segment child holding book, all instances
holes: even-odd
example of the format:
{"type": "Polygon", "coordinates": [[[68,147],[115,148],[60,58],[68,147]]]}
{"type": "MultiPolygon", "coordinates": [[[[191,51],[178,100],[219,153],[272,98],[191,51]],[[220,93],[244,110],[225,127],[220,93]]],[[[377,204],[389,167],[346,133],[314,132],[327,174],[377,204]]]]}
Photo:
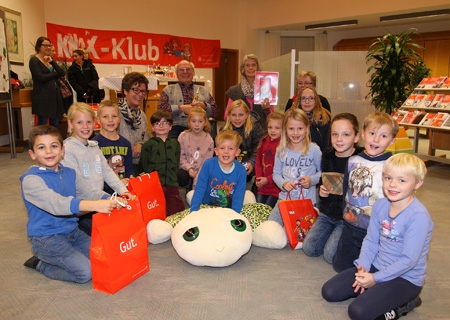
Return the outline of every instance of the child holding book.
{"type": "Polygon", "coordinates": [[[152,137],[143,144],[140,159],[140,163],[147,174],[157,170],[166,200],[166,214],[169,216],[185,209],[183,201],[180,196],[178,186],[178,171],[180,160],[180,146],[178,142],[175,138],[169,138],[169,133],[172,127],[173,121],[172,114],[164,110],[158,110],[151,116],[150,120],[153,131],[152,137]]]}
{"type": "Polygon", "coordinates": [[[338,274],[325,283],[322,288],[322,295],[328,302],[337,302],[351,298],[355,298],[348,307],[348,312],[351,319],[396,319],[421,305],[420,293],[426,276],[427,256],[432,235],[433,223],[427,210],[414,195],[423,183],[426,172],[425,164],[416,156],[404,153],[400,153],[391,157],[385,162],[382,172],[382,187],[386,198],[380,199],[374,204],[366,236],[363,242],[359,258],[354,261],[352,267],[338,274]]]}
{"type": "Polygon", "coordinates": [[[394,143],[396,135],[399,129],[397,121],[388,114],[380,112],[370,114],[365,118],[361,137],[364,141],[365,151],[349,158],[344,176],[343,190],[344,194],[345,204],[343,219],[344,223],[343,229],[333,261],[333,267],[335,271],[339,272],[349,268],[353,265],[353,261],[359,256],[362,242],[367,232],[367,228],[373,205],[376,200],[384,197],[381,182],[382,168],[385,162],[392,154],[389,152],[385,153],[386,148],[390,145],[394,143]]]}
{"type": "Polygon", "coordinates": [[[254,171],[256,159],[256,151],[260,140],[264,134],[264,131],[258,122],[253,122],[250,116],[250,110],[246,103],[242,100],[238,99],[231,103],[228,108],[227,120],[223,130],[235,130],[242,138],[242,143],[239,147],[241,152],[237,157],[237,160],[243,164],[246,170],[248,177],[248,181],[252,178],[254,171]]]}
{"type": "MultiPolygon", "coordinates": [[[[303,242],[303,252],[309,256],[316,257],[323,254],[324,260],[331,264],[333,260],[342,231],[343,225],[343,220],[344,201],[342,191],[342,182],[335,190],[327,188],[322,178],[320,182],[319,194],[320,198],[318,208],[320,213],[303,242]]],[[[332,149],[325,151],[322,155],[321,170],[323,176],[328,174],[338,178],[343,178],[347,162],[350,156],[360,153],[364,149],[356,145],[359,139],[359,124],[355,115],[348,113],[341,113],[333,117],[330,128],[332,149]]]]}
{"type": "MultiPolygon", "coordinates": [[[[100,189],[93,189],[86,180],[82,178],[76,170],[63,166],[60,162],[64,155],[63,141],[59,130],[51,126],[43,125],[32,128],[29,137],[29,156],[37,162],[37,166],[33,166],[24,174],[20,178],[23,199],[28,213],[27,232],[34,256],[26,261],[24,265],[38,271],[47,277],[52,279],[80,283],[88,282],[92,278],[89,256],[90,238],[78,228],[78,215],[83,212],[90,211],[109,213],[115,208],[120,208],[120,204],[100,189]]],[[[126,204],[126,200],[122,198],[121,203],[126,204]]]]}
{"type": "Polygon", "coordinates": [[[258,189],[255,202],[267,204],[273,208],[278,200],[278,197],[280,190],[274,182],[272,177],[275,158],[276,149],[280,141],[281,137],[283,118],[283,114],[277,112],[267,115],[267,135],[260,140],[260,145],[258,148],[256,159],[255,174],[255,184],[258,189]]]}
{"type": "Polygon", "coordinates": [[[191,108],[188,118],[188,125],[189,129],[181,133],[178,138],[181,150],[180,159],[180,168],[183,177],[187,177],[183,180],[190,180],[185,184],[190,186],[193,190],[197,182],[199,172],[205,160],[213,156],[214,148],[214,142],[210,134],[211,126],[208,120],[206,111],[202,108],[198,107],[191,108]]]}
{"type": "Polygon", "coordinates": [[[201,204],[207,204],[220,207],[230,208],[239,213],[243,206],[246,189],[246,170],[235,158],[242,151],[238,148],[242,143],[242,138],[236,131],[230,130],[223,130],[218,133],[215,140],[216,145],[215,150],[216,157],[209,158],[204,163],[199,174],[198,181],[192,197],[190,212],[199,210],[201,204]]]}
{"type": "MultiPolygon", "coordinates": [[[[110,100],[103,100],[98,106],[97,117],[101,127],[99,134],[98,134],[92,138],[93,141],[97,141],[99,147],[106,159],[109,165],[122,181],[125,185],[128,183],[129,178],[134,176],[133,175],[132,150],[131,143],[126,139],[118,134],[117,129],[120,123],[120,113],[118,105],[114,102],[110,100]]],[[[110,191],[109,186],[105,185],[105,191],[110,191]]]]}
{"type": "Polygon", "coordinates": [[[316,190],[315,186],[318,184],[321,174],[321,170],[320,166],[322,154],[319,147],[315,143],[311,143],[309,131],[310,129],[310,123],[307,114],[299,108],[291,108],[284,114],[283,126],[280,143],[277,148],[275,159],[273,174],[273,179],[276,184],[281,190],[279,194],[277,203],[268,219],[274,221],[284,226],[278,205],[280,200],[286,200],[289,192],[291,199],[311,199],[314,205],[316,202],[316,190]]]}
{"type": "MultiPolygon", "coordinates": [[[[76,102],[70,107],[67,114],[68,125],[72,132],[72,136],[64,140],[65,154],[62,164],[68,167],[78,170],[81,174],[94,189],[99,190],[103,190],[105,183],[115,192],[130,199],[136,198],[130,194],[125,185],[111,168],[107,162],[100,149],[97,141],[89,140],[93,133],[95,114],[92,107],[82,102],[76,102]]],[[[92,227],[92,214],[85,214],[80,220],[80,228],[90,235],[92,227]]]]}

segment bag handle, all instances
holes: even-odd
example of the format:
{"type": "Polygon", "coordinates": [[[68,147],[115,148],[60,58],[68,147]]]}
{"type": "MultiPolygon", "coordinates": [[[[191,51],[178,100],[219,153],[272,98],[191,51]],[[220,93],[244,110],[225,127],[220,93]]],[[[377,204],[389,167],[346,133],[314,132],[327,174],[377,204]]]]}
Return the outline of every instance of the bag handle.
{"type": "MultiPolygon", "coordinates": [[[[304,200],[304,196],[302,190],[303,192],[303,188],[299,183],[298,186],[300,186],[300,190],[299,193],[301,196],[301,200],[304,200]]],[[[290,193],[293,189],[287,193],[286,200],[292,200],[291,195],[290,193]]]]}

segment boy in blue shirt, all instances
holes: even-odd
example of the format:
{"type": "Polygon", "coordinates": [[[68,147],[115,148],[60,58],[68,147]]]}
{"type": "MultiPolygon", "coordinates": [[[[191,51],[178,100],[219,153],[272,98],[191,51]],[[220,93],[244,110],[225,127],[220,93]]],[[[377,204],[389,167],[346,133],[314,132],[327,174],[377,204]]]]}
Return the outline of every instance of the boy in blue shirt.
{"type": "Polygon", "coordinates": [[[244,166],[235,159],[241,152],[239,148],[242,142],[242,138],[236,131],[230,130],[222,130],[217,136],[215,140],[216,145],[215,150],[216,157],[211,158],[206,160],[203,165],[199,174],[197,184],[195,188],[191,203],[190,212],[199,210],[201,204],[207,204],[226,208],[230,208],[239,213],[243,206],[245,191],[246,193],[246,180],[247,174],[244,166]]]}
{"type": "MultiPolygon", "coordinates": [[[[51,279],[84,283],[91,280],[91,272],[89,256],[90,237],[78,228],[78,215],[90,211],[109,213],[115,208],[120,208],[121,204],[117,201],[109,198],[109,194],[102,191],[91,188],[84,178],[78,175],[74,169],[63,166],[60,162],[64,154],[64,149],[61,135],[57,128],[45,125],[32,128],[29,138],[29,156],[39,164],[31,167],[28,171],[20,177],[23,198],[28,213],[27,232],[34,256],[25,262],[25,266],[35,269],[51,279]]],[[[126,205],[127,201],[124,198],[121,203],[126,205]]]]}

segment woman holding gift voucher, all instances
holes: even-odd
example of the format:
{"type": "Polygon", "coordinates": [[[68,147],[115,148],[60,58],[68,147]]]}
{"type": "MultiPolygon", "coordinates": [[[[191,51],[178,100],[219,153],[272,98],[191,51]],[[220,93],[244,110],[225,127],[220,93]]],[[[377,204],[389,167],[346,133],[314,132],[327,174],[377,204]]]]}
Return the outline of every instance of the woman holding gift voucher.
{"type": "Polygon", "coordinates": [[[306,255],[314,257],[319,256],[323,253],[325,261],[331,264],[342,232],[343,224],[343,220],[344,201],[342,193],[342,185],[343,177],[348,158],[353,155],[361,152],[364,148],[355,146],[359,139],[359,124],[355,115],[348,113],[342,113],[335,116],[331,122],[331,140],[332,148],[323,153],[321,166],[322,172],[322,178],[319,183],[320,187],[319,192],[320,199],[318,208],[320,213],[315,223],[309,231],[303,243],[303,250],[306,255]],[[324,183],[327,174],[341,179],[340,190],[334,190],[324,183]]]}
{"type": "Polygon", "coordinates": [[[257,71],[261,71],[258,58],[253,54],[249,54],[244,57],[240,67],[240,72],[242,76],[242,79],[240,83],[229,88],[226,93],[229,98],[228,101],[224,116],[224,120],[227,120],[228,109],[232,102],[240,99],[243,100],[252,112],[252,116],[256,118],[260,125],[264,128],[266,128],[266,116],[275,110],[271,105],[267,97],[262,104],[254,104],[254,88],[256,73],[257,71]]]}

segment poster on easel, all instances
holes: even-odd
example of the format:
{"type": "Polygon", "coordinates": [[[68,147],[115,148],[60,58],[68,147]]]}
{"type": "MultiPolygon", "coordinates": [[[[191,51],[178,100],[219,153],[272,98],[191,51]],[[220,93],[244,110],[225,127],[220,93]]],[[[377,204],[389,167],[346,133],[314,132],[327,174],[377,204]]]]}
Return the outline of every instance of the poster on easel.
{"type": "Polygon", "coordinates": [[[260,104],[267,98],[271,105],[276,105],[278,101],[278,88],[279,72],[270,72],[258,71],[255,76],[254,95],[254,104],[260,104]]]}
{"type": "Polygon", "coordinates": [[[5,21],[4,12],[0,10],[0,101],[11,101],[10,77],[9,68],[8,55],[6,38],[5,27],[5,21]]]}

